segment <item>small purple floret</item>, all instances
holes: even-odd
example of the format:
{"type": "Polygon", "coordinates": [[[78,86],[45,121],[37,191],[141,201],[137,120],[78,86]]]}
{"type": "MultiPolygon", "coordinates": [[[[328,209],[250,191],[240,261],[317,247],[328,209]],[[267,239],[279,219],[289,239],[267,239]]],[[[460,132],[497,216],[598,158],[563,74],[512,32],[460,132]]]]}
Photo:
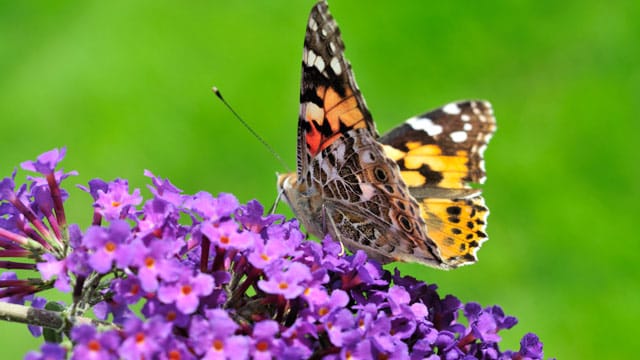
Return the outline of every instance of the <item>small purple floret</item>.
{"type": "Polygon", "coordinates": [[[64,147],[59,149],[54,149],[44,153],[37,157],[37,161],[26,161],[21,164],[21,167],[26,170],[38,172],[44,175],[50,174],[54,172],[58,164],[64,157],[66,153],[66,148],[64,147]]]}

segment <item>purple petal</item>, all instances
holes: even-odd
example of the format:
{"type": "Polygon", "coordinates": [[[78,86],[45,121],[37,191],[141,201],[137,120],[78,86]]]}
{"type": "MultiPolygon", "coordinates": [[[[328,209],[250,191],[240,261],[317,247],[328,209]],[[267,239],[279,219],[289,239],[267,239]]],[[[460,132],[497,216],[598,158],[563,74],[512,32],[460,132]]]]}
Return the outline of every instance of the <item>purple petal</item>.
{"type": "Polygon", "coordinates": [[[57,165],[64,157],[66,153],[66,148],[64,147],[60,149],[54,149],[39,155],[36,161],[26,161],[21,164],[21,167],[26,170],[38,172],[44,175],[53,173],[57,165]]]}

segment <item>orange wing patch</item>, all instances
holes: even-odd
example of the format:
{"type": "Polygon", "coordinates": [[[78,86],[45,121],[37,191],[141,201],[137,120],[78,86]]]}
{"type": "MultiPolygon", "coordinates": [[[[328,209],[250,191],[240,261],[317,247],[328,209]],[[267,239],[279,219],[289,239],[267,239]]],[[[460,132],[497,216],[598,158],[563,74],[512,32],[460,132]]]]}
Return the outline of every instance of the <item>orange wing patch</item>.
{"type": "Polygon", "coordinates": [[[476,261],[476,251],[487,238],[485,231],[488,212],[482,197],[478,194],[477,196],[465,199],[449,199],[427,198],[420,201],[422,215],[427,225],[428,237],[436,243],[445,262],[460,264],[476,261]]]}
{"type": "Polygon", "coordinates": [[[384,144],[385,154],[398,163],[401,170],[401,175],[408,187],[421,187],[426,185],[430,185],[444,188],[457,189],[468,188],[464,179],[467,175],[469,171],[468,164],[468,152],[464,150],[458,150],[455,155],[443,155],[440,147],[434,144],[422,145],[418,142],[407,142],[405,146],[409,150],[405,152],[384,144]]]}
{"type": "Polygon", "coordinates": [[[330,87],[319,86],[316,90],[317,95],[323,102],[323,108],[311,102],[304,103],[304,118],[310,125],[305,136],[307,145],[312,157],[329,146],[336,140],[342,136],[342,133],[348,130],[367,127],[365,117],[360,108],[356,97],[351,89],[345,88],[345,95],[341,96],[334,88],[330,87]]]}

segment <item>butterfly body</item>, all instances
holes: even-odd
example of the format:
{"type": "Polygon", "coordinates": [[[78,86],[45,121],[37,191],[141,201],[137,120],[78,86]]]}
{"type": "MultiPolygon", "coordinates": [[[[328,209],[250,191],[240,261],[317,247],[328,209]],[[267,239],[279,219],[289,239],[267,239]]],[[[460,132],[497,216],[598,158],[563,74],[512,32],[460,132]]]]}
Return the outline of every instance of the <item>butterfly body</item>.
{"type": "Polygon", "coordinates": [[[415,262],[438,268],[449,269],[476,261],[475,251],[486,238],[484,231],[488,211],[479,190],[471,187],[469,183],[481,183],[484,179],[482,152],[495,128],[490,104],[480,101],[452,103],[428,113],[410,119],[380,138],[351,71],[351,66],[344,56],[344,47],[337,24],[329,12],[325,2],[321,1],[312,9],[307,27],[302,67],[301,104],[298,126],[297,172],[278,176],[278,188],[308,232],[322,239],[327,233],[353,251],[360,249],[384,264],[393,261],[415,262]]]}

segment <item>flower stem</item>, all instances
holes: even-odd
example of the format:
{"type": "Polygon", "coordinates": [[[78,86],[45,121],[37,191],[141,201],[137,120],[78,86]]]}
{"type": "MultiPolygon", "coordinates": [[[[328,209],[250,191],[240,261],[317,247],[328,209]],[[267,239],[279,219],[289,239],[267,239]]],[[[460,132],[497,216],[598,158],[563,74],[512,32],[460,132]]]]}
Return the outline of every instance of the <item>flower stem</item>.
{"type": "Polygon", "coordinates": [[[16,208],[21,213],[25,216],[28,221],[32,224],[36,230],[36,233],[43,236],[45,240],[42,240],[42,245],[48,249],[52,249],[51,238],[51,234],[44,224],[38,219],[33,211],[22,203],[17,197],[15,197],[9,200],[16,208]]]}
{"type": "Polygon", "coordinates": [[[111,323],[96,320],[83,317],[73,317],[73,321],[65,321],[64,313],[15,304],[0,302],[0,320],[23,323],[59,330],[65,328],[66,331],[72,326],[76,324],[90,324],[115,329],[119,327],[111,323]]]}
{"type": "Polygon", "coordinates": [[[203,235],[202,238],[201,245],[200,272],[206,273],[207,271],[207,267],[210,251],[210,247],[211,243],[208,237],[203,235]]]}
{"type": "Polygon", "coordinates": [[[59,185],[56,181],[54,172],[53,172],[46,175],[47,182],[49,186],[56,216],[57,222],[61,228],[62,232],[62,239],[67,239],[68,238],[66,217],[59,185]]]}
{"type": "Polygon", "coordinates": [[[36,270],[36,264],[32,264],[22,263],[11,261],[0,261],[0,268],[9,269],[31,270],[36,270]]]}

